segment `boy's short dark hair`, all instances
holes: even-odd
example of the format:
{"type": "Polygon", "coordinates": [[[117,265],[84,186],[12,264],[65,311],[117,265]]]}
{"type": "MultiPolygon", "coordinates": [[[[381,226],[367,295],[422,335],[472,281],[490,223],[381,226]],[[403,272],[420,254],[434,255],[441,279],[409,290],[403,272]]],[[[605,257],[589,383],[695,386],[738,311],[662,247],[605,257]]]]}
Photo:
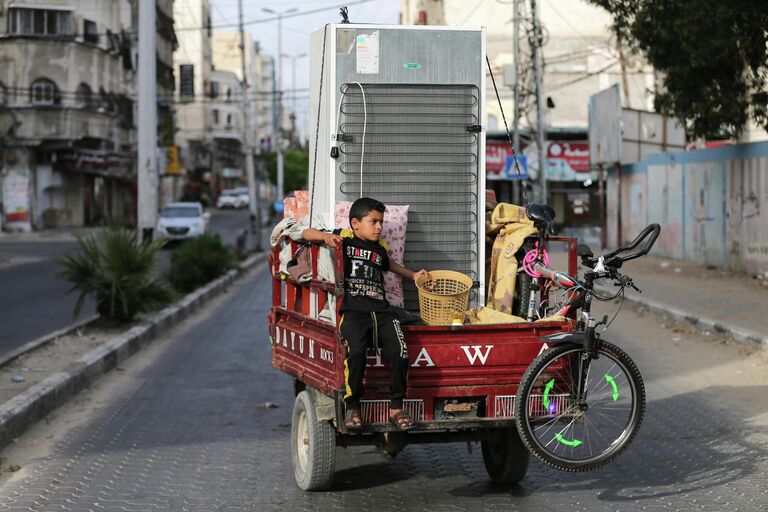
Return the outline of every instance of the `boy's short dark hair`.
{"type": "Polygon", "coordinates": [[[361,220],[373,210],[384,213],[386,208],[384,204],[377,200],[365,197],[356,200],[351,206],[349,214],[349,221],[351,226],[352,220],[353,219],[361,220]]]}

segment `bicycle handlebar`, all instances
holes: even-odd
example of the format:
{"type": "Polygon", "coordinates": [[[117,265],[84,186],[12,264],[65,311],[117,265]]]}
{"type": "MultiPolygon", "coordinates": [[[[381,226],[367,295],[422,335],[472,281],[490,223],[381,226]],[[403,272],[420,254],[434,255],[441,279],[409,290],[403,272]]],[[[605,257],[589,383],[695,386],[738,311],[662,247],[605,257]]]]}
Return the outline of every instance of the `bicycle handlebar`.
{"type": "Polygon", "coordinates": [[[620,247],[614,251],[608,253],[603,256],[607,266],[610,260],[618,260],[622,263],[646,255],[650,250],[654,244],[660,233],[660,224],[654,223],[645,227],[637,237],[631,242],[620,247]],[[620,256],[621,253],[635,249],[640,245],[640,249],[625,256],[620,256]]]}

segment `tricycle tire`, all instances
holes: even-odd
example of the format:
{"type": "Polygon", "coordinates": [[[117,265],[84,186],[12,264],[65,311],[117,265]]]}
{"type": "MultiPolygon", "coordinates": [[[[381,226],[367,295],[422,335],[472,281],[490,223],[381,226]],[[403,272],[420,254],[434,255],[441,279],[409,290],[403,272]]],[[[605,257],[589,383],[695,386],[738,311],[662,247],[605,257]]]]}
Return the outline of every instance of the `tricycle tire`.
{"type": "Polygon", "coordinates": [[[493,482],[499,484],[515,484],[522,480],[526,475],[529,463],[530,453],[523,444],[516,429],[513,426],[491,430],[489,439],[481,442],[483,460],[488,474],[493,482]]]}
{"type": "Polygon", "coordinates": [[[292,419],[291,440],[291,448],[295,479],[299,488],[306,491],[319,491],[328,489],[332,483],[334,474],[336,449],[335,430],[329,421],[318,421],[313,397],[310,391],[304,390],[299,393],[295,400],[292,419]]]}

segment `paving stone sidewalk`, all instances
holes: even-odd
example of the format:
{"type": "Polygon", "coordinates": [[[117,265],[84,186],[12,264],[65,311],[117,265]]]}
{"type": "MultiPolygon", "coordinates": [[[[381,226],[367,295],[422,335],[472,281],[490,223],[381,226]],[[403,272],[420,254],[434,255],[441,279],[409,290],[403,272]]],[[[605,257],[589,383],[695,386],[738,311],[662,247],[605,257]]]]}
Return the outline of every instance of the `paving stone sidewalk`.
{"type": "Polygon", "coordinates": [[[681,321],[697,324],[702,331],[716,331],[741,341],[757,343],[768,349],[768,276],[764,273],[757,277],[721,268],[711,268],[697,263],[649,256],[625,263],[621,272],[630,275],[643,293],[627,290],[627,298],[634,302],[641,301],[657,312],[665,313],[681,321]]]}

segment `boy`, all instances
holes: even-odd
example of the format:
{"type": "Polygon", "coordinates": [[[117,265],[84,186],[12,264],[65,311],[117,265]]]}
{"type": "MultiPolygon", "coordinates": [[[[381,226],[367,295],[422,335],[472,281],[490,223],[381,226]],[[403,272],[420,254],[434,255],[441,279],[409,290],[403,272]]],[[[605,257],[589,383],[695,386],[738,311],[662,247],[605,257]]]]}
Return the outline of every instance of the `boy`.
{"type": "Polygon", "coordinates": [[[363,378],[366,362],[367,349],[372,340],[375,349],[381,349],[388,361],[390,370],[390,422],[404,431],[413,427],[414,421],[403,408],[409,362],[406,343],[393,308],[386,300],[384,288],[384,271],[391,271],[399,275],[415,281],[417,277],[429,274],[425,269],[414,272],[389,259],[387,253],[388,245],[380,237],[385,209],[385,204],[370,198],[360,198],[352,204],[349,215],[352,230],[338,229],[331,233],[309,228],[302,231],[302,238],[308,241],[321,242],[332,248],[342,248],[344,257],[344,297],[340,309],[342,316],[339,325],[340,334],[347,344],[347,358],[345,362],[345,376],[346,392],[344,398],[346,405],[345,428],[358,431],[362,426],[360,400],[363,394],[363,378]]]}

